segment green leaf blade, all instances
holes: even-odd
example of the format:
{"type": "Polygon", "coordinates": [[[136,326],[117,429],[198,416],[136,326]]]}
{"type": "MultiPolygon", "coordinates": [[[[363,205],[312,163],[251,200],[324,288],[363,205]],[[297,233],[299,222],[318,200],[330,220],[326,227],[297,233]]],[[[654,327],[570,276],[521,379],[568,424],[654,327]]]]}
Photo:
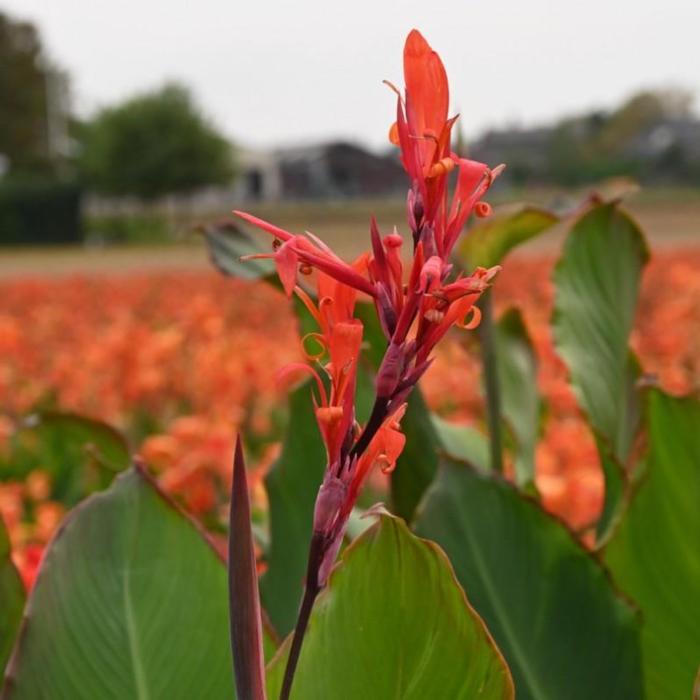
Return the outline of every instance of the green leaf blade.
{"type": "MultiPolygon", "coordinates": [[[[399,698],[406,700],[445,698],[452,700],[513,698],[513,690],[509,672],[482,622],[469,606],[443,552],[433,545],[414,537],[401,520],[384,515],[346,550],[341,563],[332,574],[328,587],[319,597],[311,618],[292,691],[292,700],[343,700],[399,698]]],[[[288,642],[273,661],[268,670],[268,692],[271,699],[278,695],[288,642]]]]}
{"type": "Polygon", "coordinates": [[[245,231],[237,222],[230,220],[225,220],[218,223],[208,225],[203,228],[203,232],[211,261],[216,268],[225,275],[239,279],[256,280],[270,277],[275,272],[274,263],[268,259],[257,259],[242,261],[240,257],[269,252],[263,249],[262,238],[260,243],[245,231]]]}
{"type": "Polygon", "coordinates": [[[483,266],[487,268],[499,264],[512,249],[544,232],[558,222],[558,217],[546,210],[528,206],[523,206],[516,209],[498,213],[473,225],[464,237],[458,248],[459,256],[467,267],[483,266]]]}
{"type": "Polygon", "coordinates": [[[518,697],[524,700],[588,700],[595,697],[642,698],[638,621],[632,608],[616,594],[604,569],[575,539],[565,526],[542,510],[538,505],[501,479],[477,472],[462,464],[446,461],[422,504],[416,526],[417,533],[440,544],[451,559],[458,578],[476,611],[482,616],[511,667],[518,697]]]}
{"type": "Polygon", "coordinates": [[[563,254],[554,272],[556,291],[552,325],[555,348],[569,369],[571,386],[596,435],[599,444],[606,482],[604,511],[598,527],[599,536],[604,539],[619,508],[624,476],[616,464],[624,465],[629,456],[636,431],[639,408],[635,382],[640,372],[629,350],[628,342],[634,319],[641,275],[649,255],[644,236],[634,221],[615,202],[594,207],[577,221],[569,233],[563,254]]]}
{"type": "Polygon", "coordinates": [[[100,421],[77,414],[53,411],[47,411],[30,416],[12,438],[8,457],[0,465],[5,475],[20,479],[24,478],[37,466],[49,473],[52,483],[52,497],[68,506],[73,506],[93,491],[105,488],[110,484],[115,474],[128,468],[131,460],[130,447],[122,434],[111,426],[100,421]]]}
{"type": "Polygon", "coordinates": [[[488,472],[490,466],[489,446],[487,437],[473,426],[450,423],[435,414],[431,414],[431,419],[439,441],[439,450],[448,456],[456,460],[462,461],[488,472]]]}
{"type": "Polygon", "coordinates": [[[648,260],[648,252],[643,235],[633,220],[614,204],[605,204],[595,208],[581,218],[571,230],[561,259],[554,272],[556,291],[554,315],[552,321],[556,349],[568,366],[574,391],[595,429],[610,441],[616,455],[625,457],[631,442],[631,435],[625,420],[627,415],[625,383],[628,372],[629,357],[628,340],[633,324],[642,269],[648,260]]]}
{"type": "Polygon", "coordinates": [[[497,367],[501,398],[501,413],[515,439],[516,445],[515,471],[516,483],[523,487],[533,487],[535,475],[535,451],[538,438],[542,405],[537,384],[537,361],[535,352],[520,311],[512,307],[503,314],[496,325],[496,345],[497,367]]]}
{"type": "Polygon", "coordinates": [[[229,699],[234,696],[229,650],[226,571],[222,561],[194,524],[168,501],[141,469],[133,468],[122,474],[108,491],[92,496],[70,515],[48,549],[28,604],[26,614],[1,697],[5,700],[48,698],[59,700],[93,700],[97,698],[168,698],[185,700],[194,697],[229,699]]]}
{"type": "Polygon", "coordinates": [[[690,398],[676,399],[655,390],[650,392],[647,413],[650,446],[644,473],[627,509],[604,550],[605,560],[622,587],[640,605],[645,621],[642,634],[647,694],[648,700],[680,700],[690,697],[700,658],[700,507],[700,403],[690,398]]]}

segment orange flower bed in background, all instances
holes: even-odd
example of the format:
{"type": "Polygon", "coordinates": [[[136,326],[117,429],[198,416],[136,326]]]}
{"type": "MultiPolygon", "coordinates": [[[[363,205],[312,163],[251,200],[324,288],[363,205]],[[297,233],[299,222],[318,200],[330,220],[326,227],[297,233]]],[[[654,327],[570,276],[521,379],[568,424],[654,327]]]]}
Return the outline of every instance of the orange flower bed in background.
{"type": "MultiPolygon", "coordinates": [[[[14,280],[0,282],[0,450],[4,449],[17,421],[37,407],[50,406],[103,419],[123,429],[135,439],[138,451],[159,475],[162,485],[204,520],[222,517],[230,476],[234,435],[240,428],[257,446],[252,495],[264,508],[263,474],[278,452],[272,438],[282,396],[275,382],[278,369],[301,356],[295,322],[284,298],[265,284],[226,280],[213,271],[101,276],[92,278],[14,280]]],[[[539,383],[550,409],[537,455],[537,481],[545,506],[565,519],[573,528],[582,529],[596,518],[602,503],[603,483],[594,444],[566,382],[565,368],[553,352],[548,324],[552,305],[551,260],[516,258],[508,262],[496,283],[495,299],[498,312],[513,303],[521,307],[540,360],[539,383]]],[[[646,271],[633,343],[646,372],[656,374],[664,388],[679,394],[699,387],[700,376],[700,251],[657,253],[646,271]]],[[[64,515],[61,505],[46,498],[51,489],[39,464],[35,473],[23,483],[0,481],[0,513],[9,527],[15,558],[28,582],[32,579],[43,546],[64,515]],[[28,502],[34,515],[29,523],[25,515],[28,502]]],[[[469,337],[455,335],[421,383],[430,405],[452,420],[481,422],[480,367],[469,337]]]]}
{"type": "MultiPolygon", "coordinates": [[[[593,438],[579,411],[568,383],[565,366],[554,352],[549,324],[553,302],[552,271],[555,259],[515,258],[507,262],[494,287],[497,314],[513,304],[521,308],[539,360],[538,383],[548,406],[548,415],[536,456],[537,482],[545,506],[577,530],[584,528],[598,517],[603,501],[603,479],[593,438]]],[[[646,373],[668,391],[677,395],[700,390],[700,250],[656,252],[645,271],[631,343],[646,373]]],[[[443,396],[460,397],[460,404],[452,408],[455,419],[469,420],[479,413],[481,405],[478,394],[480,366],[477,358],[453,345],[439,357],[423,385],[429,404],[439,408],[443,396]]]]}

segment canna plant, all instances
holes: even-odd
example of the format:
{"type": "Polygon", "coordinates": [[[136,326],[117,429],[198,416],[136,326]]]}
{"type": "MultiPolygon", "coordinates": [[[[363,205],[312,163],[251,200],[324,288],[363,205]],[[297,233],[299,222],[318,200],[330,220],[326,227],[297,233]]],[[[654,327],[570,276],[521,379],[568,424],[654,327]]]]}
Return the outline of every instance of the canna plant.
{"type": "Polygon", "coordinates": [[[491,208],[481,200],[504,166],[491,170],[489,166],[457,156],[451,149],[451,130],[457,118],[448,118],[449,89],[442,61],[416,29],[409,34],[404,50],[405,98],[397,91],[397,119],[390,129],[390,140],[401,148],[401,159],[410,181],[407,199],[408,223],[412,240],[412,254],[405,284],[402,254],[403,239],[396,231],[382,237],[373,219],[370,226],[372,251],[347,265],[326,244],[311,234],[297,236],[242,211],[234,213],[273,236],[273,253],[252,255],[249,259],[272,258],[287,296],[296,292],[321,330],[310,335],[322,349],[315,359],[330,388],[314,368],[304,366],[314,377],[318,390],[315,413],[326,452],[326,469],[315,504],[304,596],[296,625],[281,694],[287,700],[306,627],[315,598],[325,586],[343,540],[349,518],[361,488],[374,466],[391,473],[406,441],[399,427],[409,394],[430,365],[433,348],[455,324],[473,329],[481,316],[476,303],[500,268],[477,268],[472,274],[451,276],[450,255],[468,218],[475,211],[484,216],[491,208]],[[357,424],[355,405],[357,374],[364,324],[353,315],[358,292],[371,297],[387,344],[376,376],[374,401],[369,419],[363,428],[357,424]],[[317,269],[317,305],[297,283],[299,269],[308,274],[317,269]],[[448,179],[453,169],[457,174],[455,191],[449,199],[448,179]]]}
{"type": "Polygon", "coordinates": [[[649,254],[642,232],[618,201],[595,196],[562,217],[533,207],[493,212],[482,199],[501,170],[468,160],[451,151],[448,84],[441,59],[414,30],[404,48],[405,91],[397,93],[396,119],[389,132],[408,176],[407,238],[370,222],[370,251],[348,264],[313,234],[296,235],[245,212],[238,216],[272,236],[272,252],[259,252],[254,240],[232,223],[204,230],[215,262],[224,273],[281,285],[298,314],[307,361],[283,368],[280,373],[309,379],[290,395],[290,414],[281,456],[265,480],[270,513],[255,512],[250,501],[241,440],[236,445],[232,475],[228,563],[206,533],[160,489],[140,459],[129,466],[128,448],[115,430],[75,416],[47,415],[24,431],[0,468],[16,475],[29,470],[39,454],[54,472],[68,515],[44,555],[27,603],[0,526],[0,658],[6,667],[1,700],[134,698],[271,700],[472,698],[686,700],[698,692],[700,567],[700,403],[694,398],[668,396],[645,374],[630,347],[639,283],[649,254]],[[535,452],[546,412],[536,379],[537,357],[520,309],[500,310],[490,289],[509,250],[557,224],[565,231],[566,242],[554,272],[553,342],[596,444],[605,482],[605,502],[597,519],[576,533],[543,508],[535,471],[535,452]],[[454,326],[478,331],[456,336],[479,344],[483,365],[487,430],[448,424],[429,411],[418,386],[440,342],[454,326]],[[369,507],[362,490],[376,472],[385,472],[391,505],[369,507]]]}

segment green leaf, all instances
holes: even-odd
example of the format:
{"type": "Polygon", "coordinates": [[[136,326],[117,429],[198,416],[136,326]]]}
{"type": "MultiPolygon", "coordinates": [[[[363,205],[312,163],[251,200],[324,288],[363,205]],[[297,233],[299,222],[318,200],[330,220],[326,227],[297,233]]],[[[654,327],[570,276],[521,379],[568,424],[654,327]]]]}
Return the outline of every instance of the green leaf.
{"type": "Polygon", "coordinates": [[[480,221],[470,228],[458,248],[460,257],[468,267],[482,266],[487,268],[499,264],[508,253],[516,246],[527,241],[540,234],[558,222],[558,218],[552,212],[529,206],[524,206],[514,210],[506,211],[480,221]]]}
{"type": "MultiPolygon", "coordinates": [[[[403,522],[386,514],[347,548],[327,587],[320,595],[313,610],[292,689],[292,700],[366,700],[448,698],[452,700],[513,698],[512,682],[508,670],[483,623],[470,607],[443,552],[435,546],[413,536],[403,522]]],[[[268,694],[271,699],[279,696],[289,639],[270,666],[268,674],[268,694]]]]}
{"type": "Polygon", "coordinates": [[[515,475],[517,484],[524,487],[534,485],[535,469],[535,451],[539,433],[542,404],[537,387],[537,362],[536,355],[519,310],[512,308],[503,314],[496,325],[496,343],[497,367],[501,399],[501,412],[516,441],[515,475]]]}
{"type": "Polygon", "coordinates": [[[262,245],[239,226],[235,221],[226,220],[203,227],[202,231],[205,237],[212,263],[224,274],[235,278],[253,280],[274,276],[275,269],[273,261],[269,259],[257,259],[245,261],[239,260],[243,256],[253,255],[265,252],[271,253],[272,249],[264,250],[262,245]]]}
{"type": "Polygon", "coordinates": [[[611,443],[615,455],[625,458],[633,441],[628,420],[627,387],[629,364],[628,338],[633,324],[641,274],[649,255],[643,235],[632,219],[614,204],[606,204],[595,208],[580,219],[573,227],[567,239],[563,255],[555,270],[554,281],[556,286],[555,307],[552,321],[556,349],[568,366],[573,388],[593,427],[611,443]]]}
{"type": "Polygon", "coordinates": [[[641,274],[648,257],[648,250],[642,233],[633,220],[615,204],[611,203],[594,207],[575,224],[568,236],[562,257],[553,273],[556,290],[552,323],[555,348],[568,367],[572,386],[581,407],[587,415],[601,446],[609,450],[607,455],[601,453],[606,479],[606,496],[603,516],[599,525],[599,535],[605,536],[619,506],[623,475],[615,463],[624,464],[628,458],[637,426],[638,398],[634,386],[638,370],[628,348],[628,338],[633,324],[641,274]]]}
{"type": "Polygon", "coordinates": [[[0,519],[0,677],[11,652],[20,623],[25,600],[25,590],[19,574],[12,561],[9,538],[1,516],[0,519]]]}
{"type": "Polygon", "coordinates": [[[466,462],[483,470],[488,470],[490,461],[488,440],[482,433],[472,426],[454,424],[447,421],[434,414],[431,414],[432,423],[437,435],[439,443],[438,449],[454,459],[466,462]]]}
{"type": "Polygon", "coordinates": [[[71,507],[93,491],[105,488],[110,484],[115,474],[127,468],[130,462],[130,449],[123,435],[106,423],[71,413],[45,412],[31,416],[12,438],[7,463],[2,465],[3,476],[23,479],[33,469],[40,468],[49,472],[52,480],[52,497],[71,507]]]}
{"type": "Polygon", "coordinates": [[[47,551],[27,607],[27,611],[7,674],[1,700],[75,700],[105,698],[229,699],[234,696],[228,631],[226,566],[193,523],[160,493],[149,477],[137,467],[124,472],[108,490],[94,495],[72,511],[47,551]]]}
{"type": "Polygon", "coordinates": [[[401,423],[406,439],[406,445],[391,476],[391,493],[392,511],[407,521],[411,522],[415,510],[423,494],[431,483],[437,470],[439,441],[428,409],[418,387],[416,387],[408,399],[407,411],[401,423]]]}
{"type": "Polygon", "coordinates": [[[519,700],[590,700],[594,698],[642,698],[638,619],[627,603],[617,595],[605,570],[564,525],[544,511],[534,500],[519,493],[516,488],[499,478],[475,471],[462,464],[445,460],[438,477],[421,506],[415,531],[439,543],[445,550],[474,608],[483,618],[511,668],[519,700]]]}
{"type": "Polygon", "coordinates": [[[293,628],[302,592],[311,533],[315,499],[322,480],[325,467],[325,454],[315,418],[311,397],[311,389],[309,383],[304,383],[290,395],[290,419],[280,457],[267,476],[265,481],[269,502],[271,543],[267,558],[268,568],[261,580],[261,592],[264,606],[276,631],[284,636],[293,628]]]}
{"type": "Polygon", "coordinates": [[[604,551],[605,560],[623,589],[640,605],[644,618],[642,638],[647,696],[649,700],[684,700],[690,697],[700,657],[700,404],[696,400],[673,398],[655,390],[649,393],[647,415],[649,450],[645,463],[645,471],[627,509],[604,551]]]}

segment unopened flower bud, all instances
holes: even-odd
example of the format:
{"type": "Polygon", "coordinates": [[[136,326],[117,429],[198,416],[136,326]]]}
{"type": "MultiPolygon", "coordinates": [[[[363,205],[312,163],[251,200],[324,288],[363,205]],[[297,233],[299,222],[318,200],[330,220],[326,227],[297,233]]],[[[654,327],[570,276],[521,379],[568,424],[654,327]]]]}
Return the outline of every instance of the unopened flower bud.
{"type": "Polygon", "coordinates": [[[386,337],[390,339],[392,337],[396,327],[397,317],[396,312],[390,299],[386,287],[380,283],[377,286],[377,310],[382,329],[386,337]]]}
{"type": "Polygon", "coordinates": [[[422,221],[425,212],[423,199],[421,194],[419,191],[415,193],[415,199],[414,197],[412,212],[416,222],[420,223],[422,221]]]}
{"type": "Polygon", "coordinates": [[[337,477],[328,472],[320,488],[316,501],[314,513],[313,526],[314,532],[321,533],[325,535],[329,534],[336,520],[346,496],[347,488],[345,484],[337,477]]]}
{"type": "Polygon", "coordinates": [[[388,348],[385,355],[376,377],[376,381],[377,397],[389,398],[395,390],[400,380],[404,364],[403,346],[391,342],[388,348]]]}

